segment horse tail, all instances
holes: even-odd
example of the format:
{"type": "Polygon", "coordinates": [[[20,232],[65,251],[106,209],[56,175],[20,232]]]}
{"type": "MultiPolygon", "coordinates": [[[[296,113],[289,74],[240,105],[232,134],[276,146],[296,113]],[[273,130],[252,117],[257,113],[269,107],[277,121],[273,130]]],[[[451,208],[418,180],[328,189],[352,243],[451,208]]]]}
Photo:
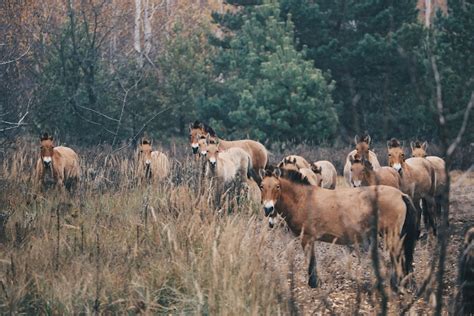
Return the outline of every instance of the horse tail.
{"type": "Polygon", "coordinates": [[[247,154],[247,178],[252,178],[258,184],[260,184],[261,180],[259,176],[253,167],[252,159],[249,154],[248,156],[247,154]]]}
{"type": "Polygon", "coordinates": [[[413,259],[413,255],[417,239],[419,238],[420,233],[418,215],[418,211],[414,205],[413,202],[409,196],[403,193],[402,198],[406,206],[406,214],[404,223],[402,228],[401,237],[405,239],[403,239],[403,250],[405,259],[404,266],[404,273],[407,274],[412,268],[413,259]]]}

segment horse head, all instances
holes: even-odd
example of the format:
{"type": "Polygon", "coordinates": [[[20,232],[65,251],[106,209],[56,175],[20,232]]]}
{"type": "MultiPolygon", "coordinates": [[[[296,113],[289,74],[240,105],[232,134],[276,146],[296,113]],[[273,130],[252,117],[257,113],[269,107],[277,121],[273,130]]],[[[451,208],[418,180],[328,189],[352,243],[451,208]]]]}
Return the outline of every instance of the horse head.
{"type": "Polygon", "coordinates": [[[41,158],[45,167],[51,167],[51,166],[53,162],[54,149],[53,138],[52,136],[48,135],[48,133],[44,133],[40,138],[41,144],[40,148],[40,152],[41,158]]]}
{"type": "Polygon", "coordinates": [[[404,166],[405,160],[405,156],[403,148],[401,143],[397,139],[393,138],[388,142],[387,141],[389,166],[393,167],[397,172],[401,173],[402,169],[403,164],[404,166]]]}

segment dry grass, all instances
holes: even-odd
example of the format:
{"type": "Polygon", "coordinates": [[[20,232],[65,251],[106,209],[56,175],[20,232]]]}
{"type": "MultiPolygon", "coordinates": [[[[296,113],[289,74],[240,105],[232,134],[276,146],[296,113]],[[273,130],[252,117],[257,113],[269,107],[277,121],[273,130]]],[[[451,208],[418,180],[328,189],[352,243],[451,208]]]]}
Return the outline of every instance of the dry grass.
{"type": "MultiPolygon", "coordinates": [[[[270,231],[257,205],[243,196],[239,198],[231,195],[224,199],[223,212],[218,212],[208,189],[209,183],[200,179],[198,163],[181,155],[173,163],[172,174],[166,181],[154,187],[138,184],[132,151],[108,156],[100,149],[81,150],[83,177],[78,191],[74,196],[60,195],[53,190],[41,193],[33,189],[31,174],[37,156],[34,147],[22,146],[3,161],[0,177],[0,212],[9,216],[0,238],[0,313],[58,314],[99,313],[222,314],[256,314],[325,313],[352,314],[356,312],[373,313],[378,307],[369,254],[343,247],[319,243],[316,250],[322,287],[314,290],[306,286],[306,263],[299,243],[283,226],[270,231]]],[[[431,283],[427,292],[417,298],[409,291],[402,295],[390,294],[390,311],[395,312],[416,298],[414,310],[430,314],[429,294],[432,288],[431,283]]],[[[433,258],[432,241],[422,241],[415,252],[415,279],[419,285],[429,273],[427,267],[433,258]]],[[[454,293],[453,280],[446,280],[451,286],[446,294],[447,304],[454,293]]],[[[345,181],[339,176],[338,185],[345,181]]]]}

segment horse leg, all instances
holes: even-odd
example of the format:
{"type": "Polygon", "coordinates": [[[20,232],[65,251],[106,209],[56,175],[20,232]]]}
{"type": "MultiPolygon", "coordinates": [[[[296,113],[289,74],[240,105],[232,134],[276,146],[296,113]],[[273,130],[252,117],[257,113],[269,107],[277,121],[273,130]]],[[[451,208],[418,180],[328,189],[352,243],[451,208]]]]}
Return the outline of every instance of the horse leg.
{"type": "Polygon", "coordinates": [[[426,197],[422,199],[423,209],[423,211],[425,226],[428,231],[431,229],[433,233],[434,236],[437,236],[436,212],[436,210],[437,206],[433,198],[427,197],[426,197]]]}
{"type": "Polygon", "coordinates": [[[306,252],[306,256],[309,257],[308,276],[309,274],[308,285],[312,288],[316,288],[318,285],[317,273],[316,268],[316,261],[314,249],[314,240],[310,237],[306,235],[303,236],[302,245],[305,252],[306,252]]]}

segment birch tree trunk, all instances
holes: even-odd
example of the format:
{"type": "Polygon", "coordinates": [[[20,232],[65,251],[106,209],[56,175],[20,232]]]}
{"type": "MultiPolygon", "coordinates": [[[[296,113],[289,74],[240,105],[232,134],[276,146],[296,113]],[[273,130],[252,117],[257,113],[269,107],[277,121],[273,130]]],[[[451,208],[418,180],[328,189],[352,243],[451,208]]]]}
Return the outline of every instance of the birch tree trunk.
{"type": "Polygon", "coordinates": [[[137,53],[137,62],[140,68],[141,67],[143,66],[143,59],[141,45],[141,32],[140,28],[141,12],[142,11],[141,6],[141,0],[135,0],[135,10],[134,41],[134,48],[137,53]]]}
{"type": "Polygon", "coordinates": [[[144,13],[144,53],[147,58],[149,57],[150,52],[152,48],[152,20],[154,12],[154,9],[153,0],[145,0],[144,13]]]}

